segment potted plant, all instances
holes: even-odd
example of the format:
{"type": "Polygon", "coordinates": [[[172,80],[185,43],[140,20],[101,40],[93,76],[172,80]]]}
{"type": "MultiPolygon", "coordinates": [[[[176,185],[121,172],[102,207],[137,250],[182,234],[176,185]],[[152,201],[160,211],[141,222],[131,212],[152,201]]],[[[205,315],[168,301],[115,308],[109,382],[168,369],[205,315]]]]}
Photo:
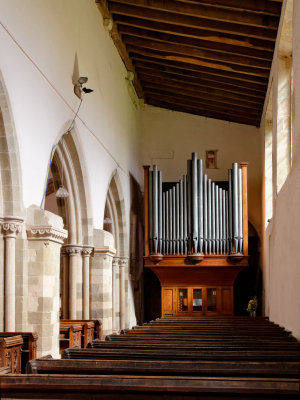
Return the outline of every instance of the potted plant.
{"type": "Polygon", "coordinates": [[[253,299],[250,300],[248,304],[247,311],[248,313],[249,311],[250,316],[254,317],[256,316],[256,312],[258,304],[258,300],[256,296],[254,296],[253,299]]]}

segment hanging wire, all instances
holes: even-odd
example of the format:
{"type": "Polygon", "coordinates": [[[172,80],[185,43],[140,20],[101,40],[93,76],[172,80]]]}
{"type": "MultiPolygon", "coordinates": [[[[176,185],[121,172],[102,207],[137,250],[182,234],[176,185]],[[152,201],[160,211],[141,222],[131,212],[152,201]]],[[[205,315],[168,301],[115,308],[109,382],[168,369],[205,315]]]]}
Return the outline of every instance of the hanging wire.
{"type": "Polygon", "coordinates": [[[64,139],[73,128],[74,126],[75,120],[79,112],[83,99],[81,98],[79,105],[73,119],[70,124],[70,125],[67,130],[63,133],[59,141],[55,144],[52,147],[49,160],[49,164],[47,178],[46,184],[42,199],[40,206],[40,209],[43,209],[43,207],[46,195],[48,185],[50,177],[51,168],[51,164],[52,160],[55,150],[58,146],[64,139]]]}

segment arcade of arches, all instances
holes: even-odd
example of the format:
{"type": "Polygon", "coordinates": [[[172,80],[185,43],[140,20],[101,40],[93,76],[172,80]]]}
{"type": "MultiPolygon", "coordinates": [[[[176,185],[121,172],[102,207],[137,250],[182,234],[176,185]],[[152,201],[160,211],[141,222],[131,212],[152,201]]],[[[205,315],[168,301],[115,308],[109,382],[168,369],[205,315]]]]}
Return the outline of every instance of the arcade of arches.
{"type": "Polygon", "coordinates": [[[232,161],[249,163],[248,174],[250,245],[252,260],[250,269],[239,276],[235,289],[235,309],[237,314],[244,314],[248,299],[257,293],[260,301],[260,312],[289,330],[300,340],[300,276],[298,244],[300,233],[300,69],[294,67],[300,63],[300,23],[300,2],[284,0],[262,119],[259,127],[209,118],[147,105],[138,101],[128,79],[128,74],[109,34],[104,28],[94,0],[54,0],[50,2],[27,0],[0,0],[0,38],[1,48],[0,73],[0,331],[38,331],[38,355],[51,354],[58,357],[59,318],[103,320],[103,335],[159,315],[159,282],[152,276],[143,272],[143,165],[158,164],[165,181],[176,182],[185,171],[187,158],[193,150],[204,160],[206,151],[217,150],[217,168],[208,170],[209,177],[216,181],[225,180],[232,161]],[[95,91],[82,96],[82,104],[77,116],[79,100],[74,93],[74,80],[81,76],[88,76],[87,86],[95,91]],[[76,115],[74,126],[56,148],[49,166],[49,158],[52,147],[62,136],[76,115]],[[57,198],[55,194],[62,183],[68,191],[68,198],[57,198]],[[40,207],[44,191],[45,200],[40,207]]]}

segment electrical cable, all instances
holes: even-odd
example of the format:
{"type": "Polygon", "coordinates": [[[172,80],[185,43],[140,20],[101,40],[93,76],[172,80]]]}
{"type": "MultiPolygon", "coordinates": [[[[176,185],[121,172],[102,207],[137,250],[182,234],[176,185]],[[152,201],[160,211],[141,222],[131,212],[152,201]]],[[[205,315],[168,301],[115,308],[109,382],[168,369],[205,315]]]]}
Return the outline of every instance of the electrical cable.
{"type": "Polygon", "coordinates": [[[40,206],[40,209],[43,209],[44,203],[46,196],[47,189],[50,177],[51,168],[51,164],[54,153],[56,148],[64,139],[67,134],[72,130],[74,126],[75,120],[78,115],[83,99],[81,97],[79,105],[75,114],[72,121],[71,121],[70,125],[67,130],[63,133],[59,141],[55,144],[52,147],[50,155],[48,171],[46,184],[42,199],[40,206]]]}

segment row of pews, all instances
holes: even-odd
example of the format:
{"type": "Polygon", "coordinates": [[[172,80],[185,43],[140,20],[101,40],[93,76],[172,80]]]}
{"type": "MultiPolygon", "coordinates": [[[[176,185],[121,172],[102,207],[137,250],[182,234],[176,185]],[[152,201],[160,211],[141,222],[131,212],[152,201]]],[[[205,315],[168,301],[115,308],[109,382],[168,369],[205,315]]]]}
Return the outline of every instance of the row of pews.
{"type": "Polygon", "coordinates": [[[101,340],[101,326],[102,324],[100,320],[68,320],[64,319],[60,321],[60,335],[59,339],[60,353],[62,353],[64,349],[75,346],[79,348],[86,348],[92,341],[96,339],[101,340]]]}
{"type": "Polygon", "coordinates": [[[67,348],[62,352],[62,359],[53,359],[49,356],[29,361],[25,375],[2,375],[0,382],[2,399],[126,399],[151,399],[155,398],[170,399],[254,399],[287,400],[300,398],[300,343],[288,332],[264,318],[234,317],[169,317],[159,319],[143,325],[124,330],[119,334],[108,335],[104,341],[95,339],[88,343],[86,348],[73,347],[67,348]]]}
{"type": "MultiPolygon", "coordinates": [[[[38,334],[34,332],[0,332],[0,375],[7,374],[16,374],[25,373],[26,366],[29,361],[36,359],[38,334]]],[[[86,348],[92,341],[101,339],[101,320],[60,320],[60,334],[59,341],[61,354],[65,348],[76,346],[79,348],[86,348]]]]}

